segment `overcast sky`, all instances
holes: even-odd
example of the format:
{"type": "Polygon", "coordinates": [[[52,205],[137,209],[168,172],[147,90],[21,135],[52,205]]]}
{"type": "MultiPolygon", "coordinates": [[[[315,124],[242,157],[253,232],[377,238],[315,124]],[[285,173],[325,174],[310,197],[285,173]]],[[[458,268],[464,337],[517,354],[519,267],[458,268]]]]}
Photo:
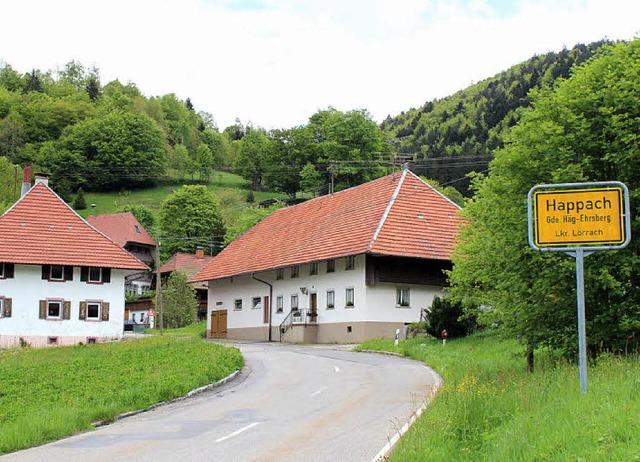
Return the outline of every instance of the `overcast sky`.
{"type": "Polygon", "coordinates": [[[35,69],[56,70],[72,59],[99,68],[102,85],[112,80],[135,83],[146,97],[174,93],[181,99],[191,98],[196,110],[210,112],[221,130],[236,120],[267,128],[284,128],[305,124],[314,112],[332,106],[340,110],[368,109],[377,122],[433,99],[444,97],[535,55],[605,38],[630,40],[640,35],[640,0],[628,0],[258,0],[4,0],[0,9],[0,61],[23,73],[35,69]]]}

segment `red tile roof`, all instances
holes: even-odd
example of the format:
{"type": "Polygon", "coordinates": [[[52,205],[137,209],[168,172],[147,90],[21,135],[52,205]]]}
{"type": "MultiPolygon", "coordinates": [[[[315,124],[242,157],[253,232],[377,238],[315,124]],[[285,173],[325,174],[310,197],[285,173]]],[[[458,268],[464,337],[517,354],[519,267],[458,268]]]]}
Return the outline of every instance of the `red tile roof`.
{"type": "Polygon", "coordinates": [[[365,253],[380,255],[408,257],[439,260],[449,260],[460,220],[458,207],[408,170],[378,179],[356,187],[308,201],[292,207],[278,210],[252,228],[225,248],[208,266],[192,278],[192,282],[229,277],[310,262],[365,253]]]}
{"type": "Polygon", "coordinates": [[[122,247],[129,243],[136,243],[155,247],[156,243],[153,239],[131,212],[125,212],[121,213],[96,215],[87,217],[87,222],[109,237],[122,247]]]}
{"type": "Polygon", "coordinates": [[[185,272],[189,278],[193,277],[199,271],[210,264],[215,257],[204,255],[199,259],[195,254],[177,253],[164,263],[160,268],[160,274],[169,273],[177,270],[181,270],[185,272]]]}
{"type": "Polygon", "coordinates": [[[44,183],[37,183],[33,188],[0,217],[0,261],[25,264],[44,264],[103,267],[148,270],[148,267],[123,249],[116,243],[90,225],[75,212],[44,183]]]}

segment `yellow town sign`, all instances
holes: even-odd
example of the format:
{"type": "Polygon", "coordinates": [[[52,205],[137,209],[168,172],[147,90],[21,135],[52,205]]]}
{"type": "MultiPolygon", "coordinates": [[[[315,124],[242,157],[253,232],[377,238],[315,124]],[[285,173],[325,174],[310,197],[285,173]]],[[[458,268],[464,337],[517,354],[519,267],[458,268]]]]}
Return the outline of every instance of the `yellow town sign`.
{"type": "Polygon", "coordinates": [[[594,246],[615,247],[624,245],[627,240],[627,226],[625,209],[626,187],[620,183],[607,183],[606,185],[595,187],[563,187],[551,189],[544,186],[533,188],[529,195],[530,221],[530,242],[534,248],[541,250],[546,248],[589,247],[594,246]]]}

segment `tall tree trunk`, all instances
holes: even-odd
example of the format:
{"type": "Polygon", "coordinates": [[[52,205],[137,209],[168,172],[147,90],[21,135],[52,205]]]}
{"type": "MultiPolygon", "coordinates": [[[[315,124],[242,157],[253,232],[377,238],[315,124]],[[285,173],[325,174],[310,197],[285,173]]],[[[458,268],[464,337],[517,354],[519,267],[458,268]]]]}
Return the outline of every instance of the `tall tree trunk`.
{"type": "Polygon", "coordinates": [[[533,344],[529,342],[527,342],[526,358],[527,364],[527,371],[531,374],[534,370],[534,353],[533,344]]]}

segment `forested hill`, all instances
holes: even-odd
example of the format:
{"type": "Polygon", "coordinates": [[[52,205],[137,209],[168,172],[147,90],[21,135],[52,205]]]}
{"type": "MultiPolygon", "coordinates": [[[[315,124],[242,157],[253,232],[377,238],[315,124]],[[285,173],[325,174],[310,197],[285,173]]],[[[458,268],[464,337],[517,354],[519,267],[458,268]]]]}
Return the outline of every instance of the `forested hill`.
{"type": "Polygon", "coordinates": [[[404,112],[393,118],[389,116],[381,125],[384,132],[395,140],[396,151],[416,159],[413,170],[444,185],[451,184],[464,194],[469,195],[469,179],[461,180],[468,173],[485,171],[495,149],[502,147],[505,132],[519,120],[522,109],[531,103],[527,93],[533,89],[553,85],[556,79],[569,77],[572,66],[579,65],[589,59],[604,45],[611,42],[601,41],[585,45],[580,44],[572,48],[536,56],[501,73],[471,86],[443,99],[426,102],[422,107],[404,112]]]}

